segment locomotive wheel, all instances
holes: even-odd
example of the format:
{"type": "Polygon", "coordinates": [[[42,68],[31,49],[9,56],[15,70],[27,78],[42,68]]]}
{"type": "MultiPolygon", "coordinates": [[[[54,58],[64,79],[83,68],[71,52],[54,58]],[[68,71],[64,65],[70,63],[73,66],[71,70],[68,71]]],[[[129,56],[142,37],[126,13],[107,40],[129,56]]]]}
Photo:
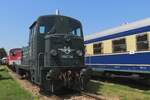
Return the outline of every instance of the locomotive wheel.
{"type": "Polygon", "coordinates": [[[31,75],[30,73],[31,78],[30,76],[31,80],[31,82],[34,83],[36,82],[34,82],[35,78],[35,77],[34,73],[35,75],[34,70],[32,70],[30,71],[31,75]]]}
{"type": "Polygon", "coordinates": [[[50,83],[50,92],[53,93],[54,93],[54,85],[52,80],[50,83]]]}
{"type": "Polygon", "coordinates": [[[31,80],[31,76],[30,72],[26,72],[25,76],[27,80],[31,80]]]}
{"type": "Polygon", "coordinates": [[[20,74],[19,69],[20,68],[15,67],[17,68],[13,67],[15,68],[15,72],[18,74],[20,74]]]}
{"type": "Polygon", "coordinates": [[[83,77],[81,77],[79,78],[80,90],[84,90],[84,81],[83,77]]]}

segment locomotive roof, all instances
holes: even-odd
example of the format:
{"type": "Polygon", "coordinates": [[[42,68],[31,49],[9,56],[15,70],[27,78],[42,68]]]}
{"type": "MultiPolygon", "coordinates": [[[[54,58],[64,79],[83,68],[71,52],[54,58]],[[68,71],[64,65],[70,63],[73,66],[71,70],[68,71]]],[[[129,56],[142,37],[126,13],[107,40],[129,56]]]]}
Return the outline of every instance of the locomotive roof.
{"type": "Polygon", "coordinates": [[[120,33],[124,32],[136,29],[148,26],[150,26],[150,18],[145,19],[141,20],[126,24],[113,28],[99,32],[95,33],[85,36],[85,41],[87,41],[98,38],[103,37],[104,37],[116,34],[122,34],[120,33]]]}
{"type": "Polygon", "coordinates": [[[70,19],[75,21],[79,23],[80,24],[81,24],[80,21],[71,17],[60,15],[45,15],[38,17],[38,18],[30,27],[31,29],[33,25],[34,26],[38,21],[38,20],[46,18],[51,18],[58,17],[62,17],[70,19]]]}
{"type": "Polygon", "coordinates": [[[13,48],[8,51],[12,52],[11,51],[21,50],[21,48],[13,48]]]}

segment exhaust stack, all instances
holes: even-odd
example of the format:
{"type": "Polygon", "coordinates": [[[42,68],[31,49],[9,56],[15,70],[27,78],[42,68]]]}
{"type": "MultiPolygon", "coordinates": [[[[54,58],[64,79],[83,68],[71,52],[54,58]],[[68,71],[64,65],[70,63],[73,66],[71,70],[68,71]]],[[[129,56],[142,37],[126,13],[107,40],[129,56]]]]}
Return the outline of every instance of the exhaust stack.
{"type": "Polygon", "coordinates": [[[56,10],[55,14],[58,15],[60,15],[59,9],[56,9],[56,10]]]}

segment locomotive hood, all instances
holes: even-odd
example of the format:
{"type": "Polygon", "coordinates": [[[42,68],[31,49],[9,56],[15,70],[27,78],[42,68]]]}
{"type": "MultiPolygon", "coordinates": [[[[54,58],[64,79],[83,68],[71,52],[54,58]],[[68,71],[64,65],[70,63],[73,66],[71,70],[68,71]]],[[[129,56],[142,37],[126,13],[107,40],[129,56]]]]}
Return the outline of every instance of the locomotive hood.
{"type": "Polygon", "coordinates": [[[71,35],[65,35],[67,34],[62,35],[58,34],[55,34],[51,35],[47,35],[45,38],[46,43],[46,47],[45,49],[47,54],[50,55],[48,59],[49,59],[48,61],[50,65],[51,66],[55,65],[59,66],[63,66],[78,65],[83,65],[84,63],[84,52],[83,39],[80,37],[75,36],[71,35]]]}

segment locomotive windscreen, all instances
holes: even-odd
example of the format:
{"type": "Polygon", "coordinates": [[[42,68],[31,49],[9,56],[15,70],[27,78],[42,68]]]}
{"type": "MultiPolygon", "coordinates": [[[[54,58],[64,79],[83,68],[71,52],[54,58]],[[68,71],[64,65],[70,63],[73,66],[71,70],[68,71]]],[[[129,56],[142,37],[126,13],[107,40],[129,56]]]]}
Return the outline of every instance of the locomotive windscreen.
{"type": "Polygon", "coordinates": [[[21,49],[19,48],[15,48],[17,49],[12,49],[10,50],[10,54],[15,55],[16,53],[16,51],[21,51],[21,49]]]}
{"type": "Polygon", "coordinates": [[[78,36],[82,36],[81,23],[76,20],[66,17],[57,17],[59,18],[54,17],[50,19],[41,19],[43,20],[39,22],[43,22],[45,23],[41,23],[39,30],[40,32],[41,30],[45,32],[43,33],[55,34],[53,33],[62,34],[70,34],[78,36]]]}

